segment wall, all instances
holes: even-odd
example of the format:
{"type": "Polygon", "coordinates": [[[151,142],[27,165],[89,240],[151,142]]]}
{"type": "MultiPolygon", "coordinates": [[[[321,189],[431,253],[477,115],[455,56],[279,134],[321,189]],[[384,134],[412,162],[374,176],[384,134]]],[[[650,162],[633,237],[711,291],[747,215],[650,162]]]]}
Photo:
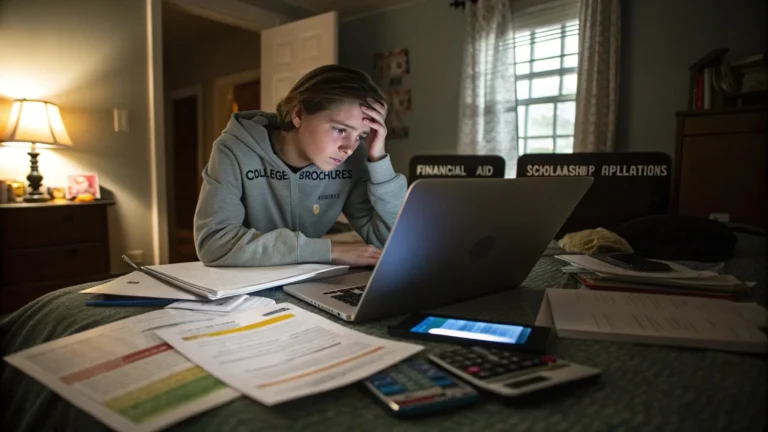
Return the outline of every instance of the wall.
{"type": "Polygon", "coordinates": [[[219,136],[222,130],[213,130],[213,84],[215,79],[240,72],[260,68],[260,34],[197,17],[164,5],[163,12],[163,21],[164,31],[163,38],[164,84],[166,96],[175,90],[203,83],[204,91],[204,142],[207,156],[214,140],[219,136]]]}
{"type": "Polygon", "coordinates": [[[412,109],[405,117],[406,124],[411,128],[408,139],[388,139],[387,148],[397,172],[407,173],[409,159],[412,155],[444,152],[456,153],[458,128],[457,123],[465,22],[464,11],[448,7],[448,2],[441,0],[426,0],[407,7],[399,8],[358,19],[339,23],[339,63],[373,73],[374,53],[402,48],[408,48],[410,57],[410,74],[403,79],[403,86],[412,90],[412,109]]]}
{"type": "Polygon", "coordinates": [[[674,156],[675,124],[675,112],[687,108],[689,71],[688,67],[712,49],[722,47],[730,48],[729,59],[766,51],[766,0],[734,0],[730,2],[719,0],[622,0],[622,51],[618,134],[617,138],[618,150],[639,151],[662,151],[674,156]]]}
{"type": "MultiPolygon", "coordinates": [[[[0,4],[0,93],[5,98],[42,98],[58,104],[70,136],[74,143],[72,149],[56,151],[42,150],[39,161],[46,186],[64,186],[68,172],[97,172],[102,185],[114,193],[117,205],[109,209],[112,271],[125,271],[119,257],[128,250],[144,250],[146,263],[152,261],[152,243],[149,141],[146,6],[143,0],[118,1],[68,0],[3,0],[0,4]],[[112,109],[116,107],[129,110],[130,131],[113,132],[112,109]]],[[[24,179],[29,171],[29,159],[24,150],[0,147],[0,178],[24,179]]]]}

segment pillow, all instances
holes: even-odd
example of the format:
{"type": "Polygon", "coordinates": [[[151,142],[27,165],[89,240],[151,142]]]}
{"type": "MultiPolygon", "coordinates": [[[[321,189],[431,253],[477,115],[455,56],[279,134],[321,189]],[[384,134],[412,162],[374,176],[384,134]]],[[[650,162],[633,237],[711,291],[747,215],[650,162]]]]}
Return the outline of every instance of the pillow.
{"type": "Polygon", "coordinates": [[[737,242],[737,237],[727,226],[717,221],[699,217],[655,215],[634,219],[619,226],[616,231],[622,237],[630,244],[637,254],[649,258],[678,261],[719,262],[731,257],[737,242]]]}

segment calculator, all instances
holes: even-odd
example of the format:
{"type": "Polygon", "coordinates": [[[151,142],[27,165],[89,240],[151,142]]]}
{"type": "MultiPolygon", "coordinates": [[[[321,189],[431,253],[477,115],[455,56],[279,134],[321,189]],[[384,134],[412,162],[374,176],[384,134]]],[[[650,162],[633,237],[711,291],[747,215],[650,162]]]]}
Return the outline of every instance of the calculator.
{"type": "Polygon", "coordinates": [[[403,361],[380,372],[371,376],[363,381],[364,386],[374,394],[376,398],[388,408],[391,413],[401,416],[429,413],[470,404],[479,399],[479,394],[473,387],[453,376],[441,368],[422,358],[414,357],[403,361]]]}
{"type": "Polygon", "coordinates": [[[434,362],[467,381],[471,384],[501,396],[516,397],[565,384],[597,377],[601,374],[601,370],[564,361],[549,355],[536,355],[511,351],[473,346],[459,348],[427,356],[434,362]]]}

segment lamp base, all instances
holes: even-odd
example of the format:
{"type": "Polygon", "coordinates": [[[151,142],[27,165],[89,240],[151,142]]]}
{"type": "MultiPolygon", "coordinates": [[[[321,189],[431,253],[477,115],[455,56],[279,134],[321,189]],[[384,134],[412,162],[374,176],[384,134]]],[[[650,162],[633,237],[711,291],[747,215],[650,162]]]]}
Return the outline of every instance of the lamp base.
{"type": "Polygon", "coordinates": [[[24,196],[23,201],[29,203],[39,203],[51,201],[51,198],[41,192],[38,192],[38,194],[31,194],[24,196]]]}
{"type": "Polygon", "coordinates": [[[32,189],[30,193],[24,197],[24,202],[46,202],[51,200],[50,197],[39,190],[41,188],[43,177],[40,173],[37,159],[39,154],[36,150],[36,146],[33,142],[30,152],[28,154],[30,157],[30,172],[27,178],[30,188],[32,189]]]}

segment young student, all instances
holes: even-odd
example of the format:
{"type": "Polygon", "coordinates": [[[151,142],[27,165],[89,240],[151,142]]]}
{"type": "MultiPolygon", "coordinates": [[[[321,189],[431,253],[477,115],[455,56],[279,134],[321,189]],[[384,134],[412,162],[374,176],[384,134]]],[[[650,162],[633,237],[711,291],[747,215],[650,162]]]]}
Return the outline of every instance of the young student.
{"type": "Polygon", "coordinates": [[[407,191],[406,177],[395,172],[385,148],[387,106],[383,94],[367,75],[360,71],[339,65],[327,65],[310,71],[297,82],[277,107],[276,113],[257,111],[235,113],[221,135],[214,143],[210,159],[203,172],[203,182],[194,219],[194,236],[199,259],[208,266],[263,266],[302,263],[331,263],[354,266],[375,265],[407,191]],[[327,233],[342,212],[366,244],[333,243],[321,237],[327,233]]]}

